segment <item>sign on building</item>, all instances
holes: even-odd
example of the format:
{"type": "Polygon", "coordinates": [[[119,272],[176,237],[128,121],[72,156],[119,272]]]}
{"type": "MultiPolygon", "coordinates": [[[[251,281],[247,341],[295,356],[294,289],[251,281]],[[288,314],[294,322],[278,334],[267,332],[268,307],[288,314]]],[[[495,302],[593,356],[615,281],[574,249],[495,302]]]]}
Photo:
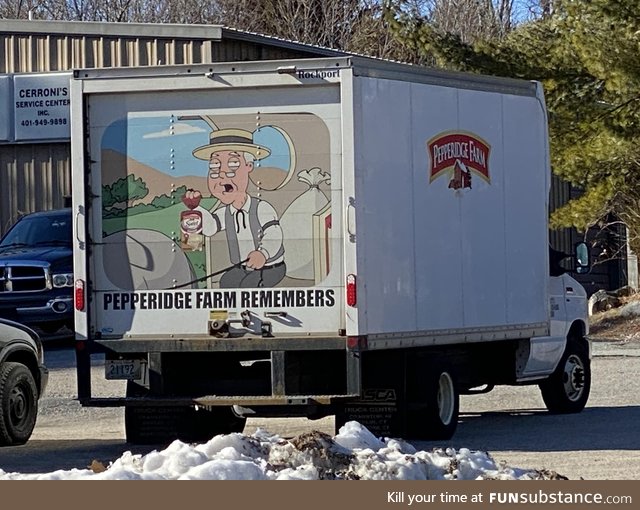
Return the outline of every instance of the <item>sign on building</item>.
{"type": "Polygon", "coordinates": [[[14,141],[22,141],[68,140],[70,136],[70,92],[69,87],[70,73],[22,74],[13,76],[13,99],[14,141]]]}

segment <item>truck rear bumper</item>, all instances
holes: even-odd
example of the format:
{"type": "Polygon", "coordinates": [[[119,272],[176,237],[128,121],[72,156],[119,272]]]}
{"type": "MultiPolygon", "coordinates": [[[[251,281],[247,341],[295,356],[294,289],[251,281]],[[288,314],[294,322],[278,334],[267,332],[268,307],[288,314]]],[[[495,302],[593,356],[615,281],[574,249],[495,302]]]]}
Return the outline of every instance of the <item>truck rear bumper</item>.
{"type": "Polygon", "coordinates": [[[218,351],[227,352],[252,351],[325,350],[346,350],[346,337],[312,337],[302,338],[298,337],[258,338],[254,337],[220,338],[199,337],[195,338],[184,337],[180,338],[161,338],[147,339],[142,337],[133,339],[100,339],[93,340],[89,343],[93,352],[109,351],[123,354],[143,352],[150,353],[183,352],[214,352],[218,351]]]}

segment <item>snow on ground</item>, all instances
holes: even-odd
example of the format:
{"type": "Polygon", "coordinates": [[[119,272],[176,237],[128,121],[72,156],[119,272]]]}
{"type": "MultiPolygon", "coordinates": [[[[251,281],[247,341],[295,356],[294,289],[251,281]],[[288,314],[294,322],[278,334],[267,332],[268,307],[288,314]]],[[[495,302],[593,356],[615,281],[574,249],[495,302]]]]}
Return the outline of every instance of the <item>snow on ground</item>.
{"type": "Polygon", "coordinates": [[[330,479],[375,480],[461,480],[484,479],[539,479],[564,478],[552,471],[526,470],[497,465],[488,453],[461,448],[435,449],[431,451],[418,451],[410,444],[402,440],[377,438],[367,429],[357,422],[348,422],[334,438],[317,430],[287,440],[259,428],[253,435],[233,434],[216,436],[205,444],[189,444],[176,440],[164,450],[141,455],[128,452],[107,466],[95,461],[90,469],[61,470],[39,474],[8,473],[0,469],[0,480],[233,480],[307,480],[330,479]]]}

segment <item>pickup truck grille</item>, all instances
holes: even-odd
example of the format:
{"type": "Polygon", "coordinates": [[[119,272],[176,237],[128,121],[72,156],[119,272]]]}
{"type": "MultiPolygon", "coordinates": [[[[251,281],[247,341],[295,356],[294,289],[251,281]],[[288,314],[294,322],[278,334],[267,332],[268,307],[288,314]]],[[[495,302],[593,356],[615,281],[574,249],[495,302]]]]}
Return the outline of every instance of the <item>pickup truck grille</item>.
{"type": "Polygon", "coordinates": [[[0,266],[0,293],[13,292],[35,292],[45,290],[50,288],[49,267],[43,266],[12,264],[10,265],[0,266]]]}

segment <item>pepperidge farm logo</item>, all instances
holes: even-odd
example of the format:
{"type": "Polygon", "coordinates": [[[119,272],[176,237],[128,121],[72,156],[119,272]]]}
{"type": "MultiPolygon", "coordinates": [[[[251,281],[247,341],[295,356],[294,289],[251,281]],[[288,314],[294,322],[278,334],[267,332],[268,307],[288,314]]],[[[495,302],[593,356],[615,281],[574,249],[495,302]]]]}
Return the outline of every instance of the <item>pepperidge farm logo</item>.
{"type": "Polygon", "coordinates": [[[430,162],[429,167],[429,183],[446,174],[450,178],[448,188],[456,190],[473,187],[473,174],[490,183],[489,163],[490,145],[485,141],[473,133],[458,131],[447,131],[437,135],[427,142],[427,150],[430,162]]]}

